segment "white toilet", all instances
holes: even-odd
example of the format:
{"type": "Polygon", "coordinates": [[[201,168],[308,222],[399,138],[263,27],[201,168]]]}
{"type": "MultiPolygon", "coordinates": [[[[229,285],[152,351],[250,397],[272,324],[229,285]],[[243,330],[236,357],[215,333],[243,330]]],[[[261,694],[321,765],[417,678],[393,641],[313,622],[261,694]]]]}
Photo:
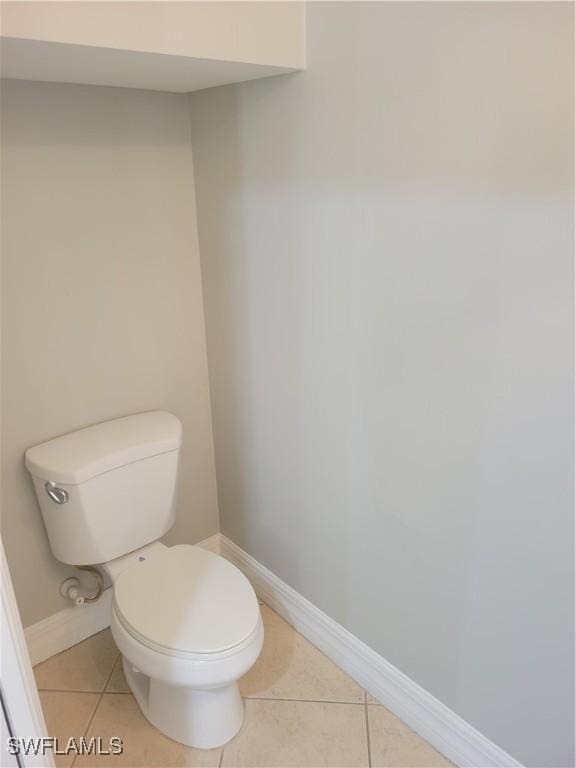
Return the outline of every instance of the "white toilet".
{"type": "Polygon", "coordinates": [[[242,726],[244,711],[237,681],[254,665],[263,645],[263,626],[257,598],[248,580],[236,567],[217,555],[192,545],[165,546],[157,540],[173,526],[175,485],[182,434],[181,421],[167,412],[153,411],[102,423],[55,439],[27,450],[26,465],[32,476],[53,553],[61,562],[77,565],[99,565],[109,576],[113,585],[111,630],[122,655],[126,679],[146,718],[170,738],[198,748],[213,748],[228,742],[242,726]]]}

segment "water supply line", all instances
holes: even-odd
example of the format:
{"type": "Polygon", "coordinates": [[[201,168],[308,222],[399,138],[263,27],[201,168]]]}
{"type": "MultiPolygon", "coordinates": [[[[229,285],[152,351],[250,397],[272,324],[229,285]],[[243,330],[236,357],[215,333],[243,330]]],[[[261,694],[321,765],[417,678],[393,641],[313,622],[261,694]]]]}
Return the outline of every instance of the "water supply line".
{"type": "Polygon", "coordinates": [[[75,566],[80,570],[87,571],[96,577],[97,585],[97,589],[95,593],[91,595],[84,594],[80,587],[80,581],[76,578],[70,578],[65,580],[61,585],[60,592],[63,596],[69,598],[78,606],[88,603],[94,603],[100,599],[104,591],[104,582],[103,577],[99,570],[91,566],[75,566]]]}

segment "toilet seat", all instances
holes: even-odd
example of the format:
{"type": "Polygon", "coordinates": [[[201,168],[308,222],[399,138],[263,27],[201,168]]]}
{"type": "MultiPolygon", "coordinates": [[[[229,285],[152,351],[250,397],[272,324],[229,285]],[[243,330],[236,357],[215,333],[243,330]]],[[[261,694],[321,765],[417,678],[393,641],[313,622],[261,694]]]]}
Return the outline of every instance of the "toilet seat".
{"type": "Polygon", "coordinates": [[[177,545],[154,553],[151,557],[143,559],[121,573],[114,585],[113,611],[118,621],[128,634],[150,649],[169,656],[195,658],[230,652],[249,641],[257,630],[260,618],[258,602],[251,584],[237,568],[223,558],[201,548],[189,545],[177,545]]]}

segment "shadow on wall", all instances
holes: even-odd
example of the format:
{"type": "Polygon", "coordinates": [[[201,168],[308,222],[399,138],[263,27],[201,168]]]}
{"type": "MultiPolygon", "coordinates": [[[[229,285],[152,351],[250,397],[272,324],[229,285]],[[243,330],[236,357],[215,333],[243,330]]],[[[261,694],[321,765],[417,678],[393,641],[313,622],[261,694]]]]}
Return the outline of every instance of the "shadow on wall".
{"type": "MultiPolygon", "coordinates": [[[[330,515],[329,509],[343,502],[335,486],[333,494],[325,491],[333,476],[346,483],[340,468],[347,466],[350,458],[340,411],[327,401],[320,383],[302,398],[309,384],[327,376],[335,385],[349,377],[344,358],[328,375],[322,369],[323,362],[306,353],[307,344],[321,342],[321,336],[339,334],[337,313],[315,318],[315,328],[308,323],[317,301],[308,278],[306,232],[316,224],[305,209],[282,207],[283,191],[274,188],[268,196],[267,185],[244,177],[246,139],[240,119],[243,88],[222,88],[192,96],[193,133],[202,132],[202,151],[194,154],[195,176],[201,190],[197,198],[211,380],[218,486],[224,532],[283,578],[297,573],[302,585],[313,579],[319,593],[336,583],[345,584],[349,566],[347,549],[350,538],[341,525],[355,526],[330,515]],[[331,552],[331,565],[325,570],[309,566],[320,534],[331,552]],[[327,438],[339,455],[322,461],[322,445],[327,438]],[[268,249],[266,228],[275,227],[274,246],[268,249]],[[250,238],[261,215],[262,237],[250,238]]],[[[259,83],[257,99],[287,103],[299,73],[259,83]]],[[[343,589],[332,595],[337,614],[347,616],[349,595],[343,589]]]]}
{"type": "Polygon", "coordinates": [[[572,418],[573,68],[572,9],[558,4],[311,3],[308,7],[308,69],[304,73],[193,94],[190,101],[220,509],[223,533],[526,765],[563,765],[573,753],[572,636],[573,627],[572,418]],[[546,710],[546,737],[541,734],[542,712],[546,710]]]}

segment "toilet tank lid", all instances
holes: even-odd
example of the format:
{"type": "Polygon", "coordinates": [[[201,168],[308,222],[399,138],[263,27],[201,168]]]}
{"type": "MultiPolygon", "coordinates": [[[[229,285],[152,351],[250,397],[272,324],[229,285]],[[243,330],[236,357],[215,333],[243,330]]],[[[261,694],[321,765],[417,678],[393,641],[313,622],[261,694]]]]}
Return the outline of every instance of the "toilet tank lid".
{"type": "Polygon", "coordinates": [[[142,459],[178,449],[182,440],[182,425],[177,417],[165,411],[151,411],[100,423],[62,436],[28,449],[25,455],[25,465],[33,476],[57,483],[77,485],[103,473],[142,459]]]}

